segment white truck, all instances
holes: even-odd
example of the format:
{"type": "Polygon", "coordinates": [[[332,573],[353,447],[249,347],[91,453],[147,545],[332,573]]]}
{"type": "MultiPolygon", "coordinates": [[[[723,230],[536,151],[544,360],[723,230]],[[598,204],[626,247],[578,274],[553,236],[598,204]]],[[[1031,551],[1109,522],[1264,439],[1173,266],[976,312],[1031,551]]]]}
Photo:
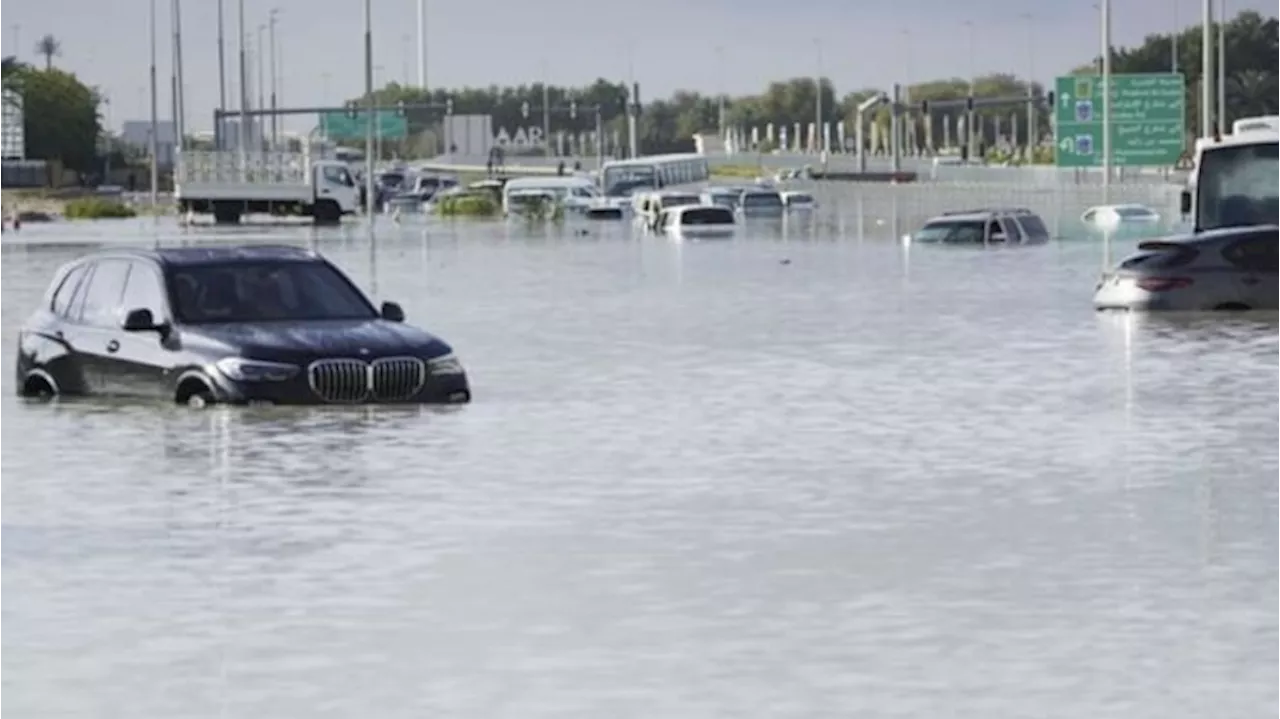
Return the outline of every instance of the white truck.
{"type": "Polygon", "coordinates": [[[1194,166],[1180,200],[1180,211],[1185,216],[1190,216],[1193,232],[1240,226],[1277,224],[1278,173],[1280,169],[1277,150],[1280,139],[1280,116],[1242,118],[1234,122],[1232,134],[1198,139],[1195,146],[1194,166]]]}
{"type": "Polygon", "coordinates": [[[238,224],[245,214],[264,214],[282,216],[311,217],[315,224],[337,224],[343,215],[356,213],[360,205],[360,192],[346,162],[320,159],[307,152],[263,152],[242,154],[237,151],[183,151],[178,157],[175,173],[174,195],[182,214],[212,214],[217,224],[238,224]]]}

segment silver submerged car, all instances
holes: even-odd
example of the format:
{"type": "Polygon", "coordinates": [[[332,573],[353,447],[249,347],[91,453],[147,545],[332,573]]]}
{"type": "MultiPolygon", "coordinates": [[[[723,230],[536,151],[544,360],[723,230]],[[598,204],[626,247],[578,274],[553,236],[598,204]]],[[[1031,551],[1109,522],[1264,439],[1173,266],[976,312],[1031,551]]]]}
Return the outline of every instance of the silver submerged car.
{"type": "Polygon", "coordinates": [[[1206,231],[1199,234],[1139,243],[1136,253],[1124,259],[1099,282],[1094,297],[1094,305],[1097,310],[1182,311],[1277,309],[1280,228],[1274,224],[1206,231]]]}
{"type": "Polygon", "coordinates": [[[904,244],[923,243],[988,246],[993,245],[1020,245],[1041,244],[1049,241],[1050,237],[1047,227],[1039,216],[1025,208],[984,208],[945,213],[926,222],[922,228],[901,238],[904,244]]]}

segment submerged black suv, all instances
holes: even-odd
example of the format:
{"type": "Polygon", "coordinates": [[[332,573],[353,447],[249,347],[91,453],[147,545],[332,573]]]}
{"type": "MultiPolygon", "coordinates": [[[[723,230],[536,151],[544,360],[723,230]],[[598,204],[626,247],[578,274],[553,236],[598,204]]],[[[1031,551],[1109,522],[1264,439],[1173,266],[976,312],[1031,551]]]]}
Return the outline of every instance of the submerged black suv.
{"type": "Polygon", "coordinates": [[[160,397],[193,404],[213,402],[299,404],[383,402],[420,403],[466,403],[471,397],[465,372],[445,341],[403,323],[404,313],[398,304],[386,302],[378,310],[338,268],[310,250],[287,246],[106,250],[73,261],[58,270],[42,302],[20,331],[16,366],[18,391],[25,396],[98,394],[160,397]]]}

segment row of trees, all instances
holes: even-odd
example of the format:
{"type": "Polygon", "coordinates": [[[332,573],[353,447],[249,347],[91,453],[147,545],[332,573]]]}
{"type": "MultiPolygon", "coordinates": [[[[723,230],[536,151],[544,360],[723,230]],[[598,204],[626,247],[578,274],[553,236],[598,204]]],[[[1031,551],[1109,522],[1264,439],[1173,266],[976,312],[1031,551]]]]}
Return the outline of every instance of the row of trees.
{"type": "MultiPolygon", "coordinates": [[[[3,59],[3,86],[22,96],[27,157],[56,161],[68,169],[86,172],[100,165],[103,142],[99,111],[101,99],[97,91],[52,64],[61,47],[51,35],[41,39],[36,49],[45,62],[43,68],[22,63],[11,57],[3,59]]],[[[1227,122],[1234,118],[1277,113],[1277,20],[1246,10],[1225,25],[1227,122]]],[[[759,95],[723,98],[726,126],[750,127],[806,125],[814,120],[817,94],[822,93],[823,122],[845,122],[851,128],[857,104],[883,90],[871,88],[839,96],[829,81],[800,78],[772,83],[759,95]]],[[[544,88],[540,85],[426,91],[393,83],[374,92],[378,105],[433,103],[442,108],[451,101],[454,114],[491,114],[495,128],[541,126],[544,88]]],[[[719,126],[721,97],[682,90],[667,99],[643,100],[638,120],[640,147],[646,153],[689,150],[695,133],[713,131],[719,126]]],[[[602,79],[582,88],[549,87],[544,90],[552,109],[552,131],[589,132],[595,129],[595,110],[598,106],[607,133],[625,135],[625,86],[602,79]],[[567,109],[573,104],[578,110],[572,117],[567,109]]],[[[1167,72],[1172,68],[1174,39],[1169,35],[1150,35],[1137,47],[1113,50],[1112,69],[1119,73],[1167,72]]],[[[1188,128],[1198,128],[1201,67],[1201,31],[1193,26],[1177,36],[1177,68],[1188,77],[1187,100],[1188,128]]],[[[959,99],[969,94],[969,79],[953,78],[911,85],[906,94],[913,101],[959,99]]],[[[975,97],[1025,97],[1028,81],[1007,73],[975,79],[975,97]]],[[[429,135],[437,127],[443,109],[407,111],[410,135],[429,135]]],[[[1051,131],[1044,88],[1033,84],[1030,91],[1039,112],[1035,140],[1051,131]]],[[[1006,109],[977,111],[989,121],[997,115],[1023,114],[1023,107],[1011,106],[1006,109]]],[[[920,138],[921,144],[942,145],[942,122],[934,122],[932,138],[920,138]]],[[[1020,122],[1016,144],[1027,144],[1025,122],[1020,122]]],[[[888,108],[882,108],[874,122],[888,125],[888,108]]],[[[1096,59],[1076,72],[1094,72],[1096,59]]],[[[995,122],[984,122],[980,127],[993,128],[995,122]]]]}
{"type": "MultiPolygon", "coordinates": [[[[455,114],[491,114],[495,128],[541,126],[544,95],[550,102],[552,131],[591,132],[595,125],[594,108],[599,106],[607,133],[625,133],[626,86],[601,79],[584,88],[547,87],[537,84],[518,86],[426,91],[393,83],[373,92],[376,105],[433,104],[436,110],[407,110],[410,135],[427,132],[436,126],[447,102],[455,114]],[[568,115],[571,104],[577,107],[576,118],[568,115]]],[[[1227,121],[1240,117],[1277,113],[1277,20],[1246,10],[1225,24],[1227,121]]],[[[840,96],[827,79],[816,85],[811,77],[772,82],[760,95],[723,98],[726,126],[750,127],[807,125],[815,120],[819,91],[824,123],[843,122],[852,129],[859,103],[886,90],[872,87],[840,96]]],[[[721,97],[681,90],[669,98],[642,102],[637,131],[643,152],[671,152],[691,149],[693,133],[715,131],[720,123],[721,97]]],[[[1037,110],[1033,139],[1037,142],[1052,132],[1045,88],[1011,74],[995,74],[973,80],[975,98],[1026,97],[1029,91],[1037,110]]],[[[1113,49],[1112,66],[1115,73],[1168,72],[1174,68],[1173,36],[1153,34],[1137,47],[1113,49]]],[[[1177,35],[1177,69],[1187,77],[1187,128],[1198,131],[1201,77],[1201,29],[1196,25],[1177,35]]],[[[953,78],[913,84],[902,95],[913,103],[963,99],[971,92],[968,78],[953,78]]],[[[997,115],[1007,131],[1009,115],[1018,115],[1018,136],[1006,138],[1021,146],[1028,144],[1024,104],[976,110],[978,126],[986,131],[985,143],[993,142],[997,115]]],[[[920,145],[942,145],[944,121],[925,125],[916,114],[911,116],[919,134],[931,130],[932,137],[919,136],[920,145]]],[[[889,124],[890,109],[881,107],[873,121],[885,129],[889,124]]],[[[1078,73],[1097,72],[1098,58],[1072,71],[1078,73]]],[[[931,114],[959,117],[961,110],[940,111],[931,114]]],[[[366,101],[363,96],[350,100],[356,104],[366,101]]]]}

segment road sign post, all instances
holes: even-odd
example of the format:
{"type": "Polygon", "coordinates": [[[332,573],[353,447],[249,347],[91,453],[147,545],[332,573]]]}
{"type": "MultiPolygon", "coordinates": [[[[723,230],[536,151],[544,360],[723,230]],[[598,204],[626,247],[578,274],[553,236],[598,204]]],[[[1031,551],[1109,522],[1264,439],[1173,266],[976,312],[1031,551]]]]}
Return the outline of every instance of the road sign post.
{"type": "MultiPolygon", "coordinates": [[[[1111,74],[1111,138],[1113,167],[1174,166],[1185,150],[1185,80],[1181,73],[1111,74]]],[[[1054,102],[1056,166],[1066,168],[1100,167],[1102,163],[1102,83],[1099,75],[1077,75],[1056,78],[1054,102]]]]}

